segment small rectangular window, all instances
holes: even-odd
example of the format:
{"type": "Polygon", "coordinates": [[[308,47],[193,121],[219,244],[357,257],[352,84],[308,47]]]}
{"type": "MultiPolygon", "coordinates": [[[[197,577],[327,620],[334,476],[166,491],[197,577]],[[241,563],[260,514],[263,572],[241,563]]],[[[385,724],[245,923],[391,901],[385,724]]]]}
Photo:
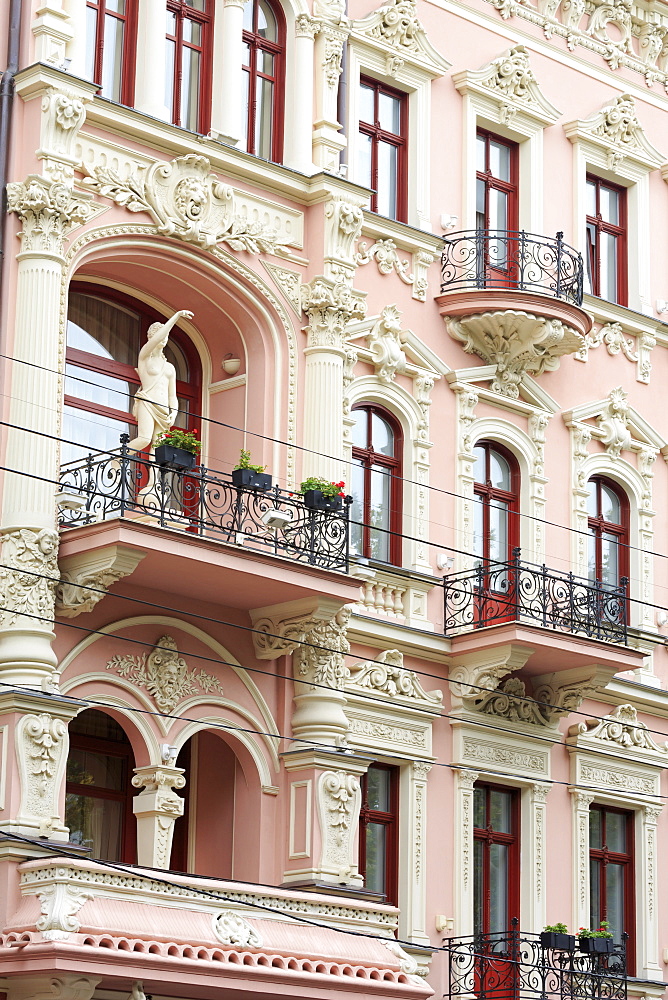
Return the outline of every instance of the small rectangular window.
{"type": "Polygon", "coordinates": [[[407,188],[408,118],[407,95],[368,78],[361,78],[360,83],[360,94],[359,148],[357,162],[357,179],[359,183],[372,188],[371,210],[387,217],[405,222],[407,218],[407,188]]]}
{"type": "Polygon", "coordinates": [[[385,902],[396,905],[398,884],[398,789],[399,769],[390,765],[373,764],[361,780],[362,802],[360,821],[359,869],[365,880],[366,890],[385,896],[385,902]]]}
{"type": "Polygon", "coordinates": [[[587,280],[590,292],[598,297],[623,305],[627,305],[627,253],[626,190],[592,175],[587,175],[587,215],[586,219],[587,241],[587,280]]]}

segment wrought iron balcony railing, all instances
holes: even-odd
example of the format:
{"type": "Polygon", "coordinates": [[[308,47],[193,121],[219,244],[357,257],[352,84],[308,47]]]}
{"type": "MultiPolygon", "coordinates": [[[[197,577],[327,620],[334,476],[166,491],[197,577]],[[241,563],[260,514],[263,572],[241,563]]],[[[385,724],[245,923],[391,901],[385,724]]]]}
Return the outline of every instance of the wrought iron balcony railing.
{"type": "Polygon", "coordinates": [[[448,575],[444,578],[444,630],[446,635],[507,622],[520,621],[559,631],[577,634],[618,644],[627,644],[627,628],[628,580],[624,576],[617,587],[590,580],[521,561],[519,549],[515,549],[510,561],[481,563],[472,569],[448,575]]]}
{"type": "Polygon", "coordinates": [[[347,571],[349,560],[349,498],[338,513],[308,509],[300,496],[274,488],[266,492],[234,486],[229,478],[202,467],[190,470],[171,469],[127,451],[127,435],[123,435],[119,452],[89,454],[85,460],[69,463],[61,468],[60,488],[81,503],[76,508],[61,510],[60,523],[64,529],[115,518],[138,518],[167,527],[324,568],[347,571]]]}
{"type": "Polygon", "coordinates": [[[625,939],[606,954],[582,954],[577,950],[565,951],[543,946],[540,935],[523,933],[513,927],[508,933],[479,935],[449,940],[449,988],[445,996],[452,1000],[464,997],[480,1000],[627,1000],[627,976],[625,939]]]}
{"type": "Polygon", "coordinates": [[[563,242],[563,233],[559,231],[554,239],[521,231],[487,230],[481,229],[460,232],[446,238],[441,261],[442,293],[456,290],[485,289],[501,289],[531,292],[564,300],[581,307],[583,295],[583,262],[580,253],[563,242]]]}

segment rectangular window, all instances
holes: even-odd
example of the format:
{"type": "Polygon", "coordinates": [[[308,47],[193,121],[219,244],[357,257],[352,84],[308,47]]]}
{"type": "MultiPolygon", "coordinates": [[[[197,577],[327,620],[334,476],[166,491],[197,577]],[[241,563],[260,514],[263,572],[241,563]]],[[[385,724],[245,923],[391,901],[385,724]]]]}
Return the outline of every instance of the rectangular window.
{"type": "Polygon", "coordinates": [[[102,96],[119,103],[130,105],[133,101],[136,18],[136,5],[134,0],[87,0],[86,9],[86,77],[100,85],[102,96]]]}
{"type": "Polygon", "coordinates": [[[519,917],[519,793],[515,790],[492,785],[479,784],[474,787],[474,934],[503,936],[509,932],[512,918],[519,917]]]}
{"type": "Polygon", "coordinates": [[[166,23],[165,98],[172,123],[193,131],[206,132],[209,126],[210,110],[210,76],[207,72],[208,52],[210,44],[211,30],[210,0],[168,0],[166,23]]]}
{"type": "Polygon", "coordinates": [[[479,128],[476,139],[476,230],[511,231],[515,233],[518,229],[518,148],[517,144],[479,128]]]}
{"type": "Polygon", "coordinates": [[[359,869],[364,878],[366,889],[384,896],[387,903],[397,905],[398,877],[398,797],[399,769],[389,765],[375,764],[370,766],[361,781],[362,802],[360,823],[359,869]]]}
{"type": "Polygon", "coordinates": [[[603,920],[608,921],[616,944],[621,944],[624,931],[628,934],[627,949],[628,970],[632,974],[634,967],[634,950],[635,944],[633,850],[633,813],[592,804],[589,815],[590,869],[590,927],[597,930],[603,920]]]}
{"type": "Polygon", "coordinates": [[[623,305],[627,305],[627,221],[625,189],[588,174],[587,179],[587,274],[589,289],[591,293],[606,300],[623,305]]]}
{"type": "Polygon", "coordinates": [[[408,106],[407,95],[368,78],[360,78],[360,97],[359,146],[357,169],[357,181],[375,190],[371,200],[371,210],[387,217],[405,222],[407,218],[407,196],[408,106]]]}

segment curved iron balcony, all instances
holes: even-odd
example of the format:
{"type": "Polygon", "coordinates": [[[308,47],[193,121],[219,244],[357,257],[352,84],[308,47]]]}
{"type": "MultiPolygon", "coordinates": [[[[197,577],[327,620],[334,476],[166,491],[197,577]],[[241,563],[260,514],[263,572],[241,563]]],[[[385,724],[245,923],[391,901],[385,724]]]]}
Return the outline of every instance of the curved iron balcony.
{"type": "Polygon", "coordinates": [[[508,289],[535,293],[567,301],[581,307],[583,296],[583,260],[579,252],[563,242],[563,233],[559,231],[554,239],[522,231],[488,230],[481,229],[459,232],[445,238],[441,264],[441,293],[462,289],[508,289]]]}

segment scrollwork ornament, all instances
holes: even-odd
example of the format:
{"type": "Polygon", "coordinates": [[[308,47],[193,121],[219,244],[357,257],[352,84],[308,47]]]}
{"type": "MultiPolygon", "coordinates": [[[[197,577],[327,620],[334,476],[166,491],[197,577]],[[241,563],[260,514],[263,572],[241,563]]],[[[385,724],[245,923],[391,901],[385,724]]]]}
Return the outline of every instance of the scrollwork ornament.
{"type": "Polygon", "coordinates": [[[56,531],[44,528],[21,528],[7,531],[2,536],[2,567],[0,571],[0,625],[5,628],[12,627],[49,628],[54,616],[55,594],[59,576],[57,559],[58,545],[58,535],[56,531]]]}
{"type": "Polygon", "coordinates": [[[63,721],[46,713],[36,715],[24,715],[16,730],[17,750],[22,782],[21,815],[29,822],[38,826],[41,834],[48,835],[54,830],[64,830],[58,815],[58,797],[60,789],[60,778],[64,769],[67,746],[67,727],[63,721]]]}

